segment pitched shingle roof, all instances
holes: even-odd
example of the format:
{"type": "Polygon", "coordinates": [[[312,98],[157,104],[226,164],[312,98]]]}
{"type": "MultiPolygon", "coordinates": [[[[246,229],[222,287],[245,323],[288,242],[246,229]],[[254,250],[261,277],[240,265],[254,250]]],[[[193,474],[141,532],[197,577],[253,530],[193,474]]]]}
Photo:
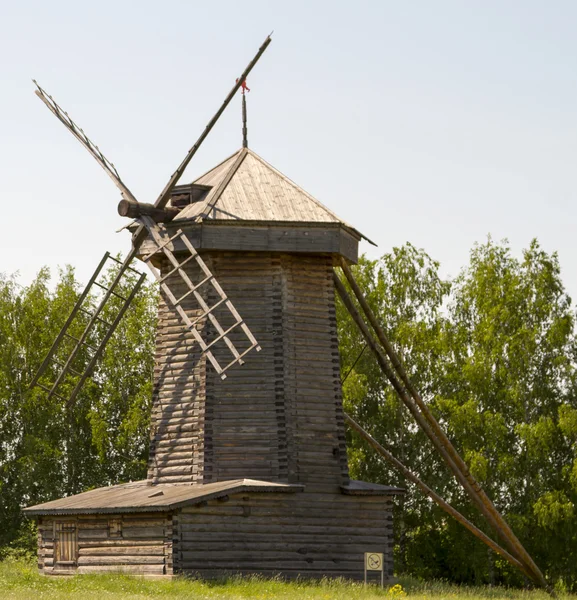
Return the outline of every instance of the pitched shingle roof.
{"type": "Polygon", "coordinates": [[[224,220],[269,221],[308,223],[340,223],[360,237],[368,239],[251,150],[243,148],[192,183],[208,186],[212,188],[203,200],[187,205],[174,220],[193,219],[197,221],[212,220],[224,220]]]}

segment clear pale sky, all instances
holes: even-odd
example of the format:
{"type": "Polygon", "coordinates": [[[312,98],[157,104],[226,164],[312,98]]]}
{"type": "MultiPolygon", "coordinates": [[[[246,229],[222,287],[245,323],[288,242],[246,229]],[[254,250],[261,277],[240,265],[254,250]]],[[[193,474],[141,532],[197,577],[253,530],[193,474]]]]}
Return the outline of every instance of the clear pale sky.
{"type": "MultiPolygon", "coordinates": [[[[100,146],[141,202],[152,202],[268,33],[274,29],[273,42],[248,80],[249,146],[379,245],[361,247],[373,257],[409,240],[441,262],[443,275],[457,275],[475,242],[508,237],[517,256],[536,236],[547,251],[558,251],[567,289],[577,297],[577,211],[575,173],[577,149],[577,3],[566,1],[347,1],[233,2],[157,1],[41,2],[0,0],[0,198],[1,204],[0,273],[20,272],[20,283],[27,284],[42,266],[75,265],[79,279],[86,281],[105,250],[128,251],[129,234],[114,232],[126,222],[115,213],[120,194],[97,164],[33,94],[35,77],[100,146]]],[[[192,163],[182,183],[209,169],[241,146],[240,99],[236,98],[192,163]]]]}

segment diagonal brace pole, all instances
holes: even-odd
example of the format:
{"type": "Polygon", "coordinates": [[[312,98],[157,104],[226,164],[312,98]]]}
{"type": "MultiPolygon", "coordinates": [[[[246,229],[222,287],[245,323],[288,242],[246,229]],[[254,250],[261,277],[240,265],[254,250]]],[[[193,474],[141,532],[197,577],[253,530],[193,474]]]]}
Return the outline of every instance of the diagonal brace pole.
{"type": "Polygon", "coordinates": [[[368,327],[362,319],[352,300],[348,294],[343,284],[334,272],[334,280],[336,288],[344,304],[363,335],[368,345],[374,353],[381,368],[391,383],[398,396],[409,410],[421,428],[427,435],[465,489],[494,528],[498,529],[496,521],[489,515],[480,502],[475,491],[457,467],[440,442],[427,421],[407,393],[393,371],[383,351],[369,331],[368,327]]]}
{"type": "MultiPolygon", "coordinates": [[[[345,305],[377,359],[381,368],[391,383],[400,398],[407,407],[419,425],[431,440],[453,473],[489,523],[501,536],[517,559],[525,565],[538,585],[550,591],[550,589],[543,575],[491,501],[467,469],[466,465],[444,433],[420,397],[418,401],[409,395],[395,374],[382,348],[373,337],[336,273],[332,273],[335,286],[345,305]]],[[[367,309],[372,314],[365,300],[363,309],[367,309]]],[[[401,365],[397,356],[396,363],[401,365]]],[[[376,318],[372,315],[375,322],[376,318]]]]}
{"type": "Polygon", "coordinates": [[[530,571],[520,562],[477,527],[421,480],[393,455],[378,442],[364,429],[346,413],[344,414],[345,422],[373,447],[376,451],[399,471],[403,474],[404,477],[416,485],[424,494],[428,496],[442,509],[460,523],[474,535],[495,552],[504,558],[511,564],[525,573],[528,577],[532,577],[530,571]]]}

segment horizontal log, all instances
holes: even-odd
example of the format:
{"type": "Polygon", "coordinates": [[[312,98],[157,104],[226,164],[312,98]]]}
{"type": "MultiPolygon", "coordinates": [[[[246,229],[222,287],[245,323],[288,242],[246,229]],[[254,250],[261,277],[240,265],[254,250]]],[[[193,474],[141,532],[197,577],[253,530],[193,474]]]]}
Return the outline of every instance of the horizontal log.
{"type": "Polygon", "coordinates": [[[171,221],[179,214],[180,209],[174,207],[168,206],[163,209],[158,208],[151,204],[137,202],[132,200],[122,199],[118,205],[118,214],[121,216],[134,219],[143,216],[149,216],[157,223],[162,223],[171,221]]]}
{"type": "Polygon", "coordinates": [[[164,556],[165,552],[165,547],[160,545],[152,546],[133,546],[115,545],[117,546],[95,547],[81,547],[79,550],[79,557],[94,556],[101,556],[105,557],[116,556],[164,556]]]}
{"type": "MultiPolygon", "coordinates": [[[[102,549],[104,553],[109,547],[118,547],[119,540],[115,539],[116,540],[82,541],[79,545],[79,550],[81,553],[83,549],[102,549]]],[[[141,548],[145,546],[148,548],[158,548],[163,549],[165,542],[162,540],[141,540],[135,541],[122,539],[121,542],[123,548],[130,547],[134,547],[141,548]]]]}
{"type": "Polygon", "coordinates": [[[141,575],[161,575],[165,574],[165,565],[84,565],[77,568],[77,573],[82,574],[86,574],[108,572],[117,572],[141,575]]]}
{"type": "Polygon", "coordinates": [[[116,566],[117,565],[164,565],[165,560],[163,556],[138,555],[134,556],[129,555],[113,556],[110,555],[106,556],[79,556],[78,561],[78,565],[79,567],[91,565],[97,565],[101,566],[112,565],[116,566]]]}
{"type": "Polygon", "coordinates": [[[315,524],[316,525],[295,524],[289,520],[285,521],[266,519],[261,519],[256,522],[253,518],[247,519],[245,523],[228,521],[224,524],[221,519],[216,517],[212,519],[206,518],[196,523],[183,524],[178,527],[184,537],[184,533],[207,532],[223,532],[247,534],[268,532],[272,535],[294,534],[298,533],[311,536],[340,535],[344,537],[353,536],[363,536],[369,534],[373,536],[387,536],[392,535],[392,526],[362,526],[354,525],[346,526],[342,525],[338,526],[315,524]]]}
{"type": "Polygon", "coordinates": [[[123,538],[127,539],[142,538],[160,538],[165,536],[165,528],[161,526],[155,527],[139,527],[123,528],[123,538]]]}

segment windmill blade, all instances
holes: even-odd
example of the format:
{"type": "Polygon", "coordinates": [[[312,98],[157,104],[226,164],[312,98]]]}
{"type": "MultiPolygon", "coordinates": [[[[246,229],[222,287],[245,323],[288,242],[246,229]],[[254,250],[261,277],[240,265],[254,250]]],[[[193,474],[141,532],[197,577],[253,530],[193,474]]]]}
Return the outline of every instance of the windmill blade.
{"type": "MultiPolygon", "coordinates": [[[[184,233],[180,230],[171,238],[164,227],[159,226],[148,216],[143,213],[139,219],[140,225],[133,235],[133,254],[137,254],[142,243],[149,233],[158,248],[142,259],[149,266],[169,302],[191,333],[221,378],[226,378],[225,371],[236,363],[243,364],[243,357],[253,349],[260,351],[260,346],[202,259],[198,254],[184,233]],[[179,273],[189,290],[186,295],[193,294],[201,309],[201,318],[207,317],[218,333],[217,338],[208,344],[202,338],[194,326],[198,320],[191,321],[180,304],[184,297],[177,299],[166,283],[167,276],[162,277],[152,265],[150,261],[156,252],[162,252],[174,267],[171,273],[179,273]],[[233,358],[228,364],[221,366],[211,350],[212,346],[220,340],[224,341],[233,358]],[[184,262],[194,259],[205,277],[200,283],[194,284],[182,268],[184,262]],[[216,305],[208,307],[198,292],[199,288],[209,281],[220,298],[216,305]],[[225,306],[234,320],[233,326],[224,330],[216,318],[214,311],[220,304],[225,306]],[[171,242],[179,237],[191,255],[180,264],[170,249],[171,242]],[[238,326],[250,344],[247,348],[239,352],[228,335],[238,326]]],[[[223,103],[187,154],[153,205],[158,209],[164,209],[175,186],[193,157],[272,40],[269,34],[228,95],[223,103]]],[[[140,205],[137,201],[135,209],[140,205]]]]}
{"type": "Polygon", "coordinates": [[[125,199],[136,201],[136,199],[121,178],[113,163],[107,159],[96,145],[88,137],[84,132],[60,106],[56,102],[34,79],[33,82],[37,87],[36,94],[45,104],[49,109],[87,150],[104,170],[120,190],[125,199]]]}
{"type": "Polygon", "coordinates": [[[171,193],[187,166],[226,108],[236,93],[248,76],[272,40],[269,34],[251,61],[238,79],[221,106],[206,127],[198,139],[189,151],[182,162],[174,173],[156,201],[155,206],[160,208],[164,208],[168,201],[171,193]]]}
{"type": "Polygon", "coordinates": [[[254,349],[260,351],[261,347],[203,260],[194,248],[182,230],[179,230],[171,237],[163,226],[156,223],[148,216],[138,218],[150,234],[156,246],[154,250],[141,259],[149,266],[168,302],[175,310],[200,347],[222,379],[226,378],[225,371],[237,363],[242,365],[244,356],[254,349]],[[217,336],[209,342],[205,341],[197,329],[195,324],[207,318],[217,332],[217,336]],[[233,359],[223,366],[219,362],[211,350],[220,341],[224,342],[233,359]],[[163,276],[151,265],[150,260],[159,252],[163,253],[172,269],[163,276]],[[188,290],[178,298],[167,282],[171,276],[178,274],[188,290]],[[182,301],[193,296],[200,313],[192,321],[182,306],[182,301]],[[205,286],[211,286],[219,298],[210,308],[199,291],[205,286]],[[177,259],[172,250],[175,240],[181,241],[188,252],[188,257],[181,261],[177,259]],[[191,261],[196,262],[200,278],[199,282],[193,282],[183,266],[191,261]],[[243,341],[249,345],[239,351],[229,336],[235,330],[242,331],[243,341]],[[234,322],[225,329],[220,323],[215,312],[219,307],[234,322]]]}
{"type": "Polygon", "coordinates": [[[72,311],[30,384],[29,389],[37,386],[49,393],[47,397],[56,396],[69,406],[73,403],[87,378],[91,375],[108,342],[144,281],[146,275],[129,266],[134,257],[133,252],[123,261],[119,261],[106,252],[84,290],[80,295],[72,311]],[[115,278],[108,285],[100,280],[103,268],[109,260],[119,265],[115,278]],[[121,301],[121,306],[114,313],[114,319],[107,321],[103,316],[103,312],[113,298],[121,301]],[[120,286],[127,270],[138,276],[125,296],[120,290],[120,286]],[[41,381],[46,372],[51,366],[56,367],[56,379],[47,386],[41,381]],[[102,290],[102,295],[96,307],[89,311],[90,301],[96,289],[102,290]],[[93,341],[98,326],[104,327],[101,337],[93,341]],[[82,371],[77,367],[76,360],[82,352],[82,371]],[[80,315],[84,315],[89,321],[85,324],[77,321],[80,315]]]}

